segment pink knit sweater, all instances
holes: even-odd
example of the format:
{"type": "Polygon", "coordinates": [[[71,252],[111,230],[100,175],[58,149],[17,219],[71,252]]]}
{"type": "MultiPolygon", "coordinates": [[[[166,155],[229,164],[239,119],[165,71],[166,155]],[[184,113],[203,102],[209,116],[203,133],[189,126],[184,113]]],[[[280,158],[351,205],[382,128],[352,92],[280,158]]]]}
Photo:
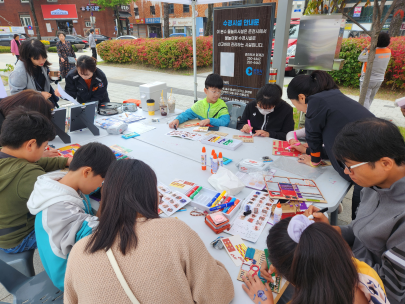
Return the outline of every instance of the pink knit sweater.
{"type": "MultiPolygon", "coordinates": [[[[172,218],[146,220],[142,218],[137,220],[136,229],[138,244],[136,249],[131,251],[124,256],[118,249],[118,241],[114,243],[113,252],[124,277],[135,296],[141,304],[156,304],[208,303],[223,304],[228,303],[234,298],[234,290],[232,280],[223,264],[213,258],[208,252],[200,237],[186,224],[178,219],[172,218]]],[[[88,236],[75,244],[69,256],[65,280],[65,288],[64,303],[83,303],[87,304],[98,303],[118,303],[122,304],[131,303],[120,284],[110,264],[105,251],[99,251],[93,254],[84,253],[85,247],[89,240],[88,236]]]]}

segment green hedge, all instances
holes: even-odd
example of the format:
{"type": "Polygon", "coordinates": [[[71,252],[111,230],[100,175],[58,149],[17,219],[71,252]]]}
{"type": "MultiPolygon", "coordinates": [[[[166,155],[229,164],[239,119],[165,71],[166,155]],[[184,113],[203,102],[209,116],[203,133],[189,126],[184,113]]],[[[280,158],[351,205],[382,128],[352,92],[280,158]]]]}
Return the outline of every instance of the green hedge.
{"type": "MultiPolygon", "coordinates": [[[[55,46],[51,47],[49,47],[48,50],[48,52],[51,52],[56,53],[57,51],[57,47],[55,46]]],[[[72,45],[72,47],[75,53],[76,52],[78,51],[78,50],[76,46],[74,45],[72,45]]]]}
{"type": "MultiPolygon", "coordinates": [[[[363,63],[358,61],[358,57],[363,49],[370,44],[370,38],[346,38],[348,39],[343,39],[339,56],[340,59],[346,59],[342,69],[338,71],[333,71],[329,72],[336,82],[341,85],[347,87],[359,87],[359,80],[363,63]]],[[[393,88],[405,88],[405,37],[392,37],[390,45],[388,46],[391,50],[391,59],[386,70],[385,77],[383,84],[391,86],[393,88]]]]}
{"type": "Polygon", "coordinates": [[[11,53],[11,47],[7,46],[0,46],[0,53],[11,53]]]}

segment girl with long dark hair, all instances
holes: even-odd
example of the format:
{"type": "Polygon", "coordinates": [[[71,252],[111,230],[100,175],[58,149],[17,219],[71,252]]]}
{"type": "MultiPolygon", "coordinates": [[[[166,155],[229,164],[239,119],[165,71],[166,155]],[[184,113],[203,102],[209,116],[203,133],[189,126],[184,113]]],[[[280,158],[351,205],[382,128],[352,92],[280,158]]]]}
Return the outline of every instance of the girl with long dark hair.
{"type": "Polygon", "coordinates": [[[18,34],[14,34],[13,39],[10,43],[11,43],[11,51],[12,55],[15,55],[17,60],[16,59],[16,65],[19,59],[20,54],[19,53],[19,47],[20,45],[19,36],[18,34]]]}
{"type": "MultiPolygon", "coordinates": [[[[348,245],[335,229],[324,223],[316,223],[303,215],[298,215],[294,217],[282,220],[271,228],[267,240],[267,245],[269,252],[269,259],[272,263],[269,270],[265,261],[261,266],[261,275],[268,280],[273,281],[271,274],[276,273],[284,278],[293,285],[295,290],[290,304],[364,304],[368,303],[377,304],[388,304],[389,302],[386,296],[383,284],[377,273],[365,263],[354,258],[348,245]]],[[[249,275],[243,278],[245,284],[243,288],[256,303],[267,304],[273,304],[273,299],[270,287],[263,284],[258,277],[249,275]]]]}
{"type": "Polygon", "coordinates": [[[32,89],[41,93],[45,99],[49,100],[57,107],[59,98],[55,96],[54,91],[50,84],[51,82],[48,72],[48,68],[51,64],[47,60],[47,53],[44,44],[40,41],[36,39],[30,39],[21,43],[20,49],[20,59],[14,70],[10,75],[9,80],[10,91],[11,95],[16,94],[27,89],[32,89]]]}
{"type": "Polygon", "coordinates": [[[157,189],[157,178],[153,170],[141,160],[118,160],[109,167],[101,192],[102,199],[99,214],[99,225],[92,235],[77,242],[70,253],[65,279],[65,290],[64,299],[65,303],[134,303],[132,296],[143,304],[214,303],[218,304],[230,302],[234,296],[234,292],[232,280],[223,264],[213,258],[196,232],[183,222],[175,218],[160,218],[158,214],[159,197],[157,189]],[[129,292],[124,292],[123,285],[128,285],[129,292]],[[124,277],[119,279],[119,272],[124,277]]]}

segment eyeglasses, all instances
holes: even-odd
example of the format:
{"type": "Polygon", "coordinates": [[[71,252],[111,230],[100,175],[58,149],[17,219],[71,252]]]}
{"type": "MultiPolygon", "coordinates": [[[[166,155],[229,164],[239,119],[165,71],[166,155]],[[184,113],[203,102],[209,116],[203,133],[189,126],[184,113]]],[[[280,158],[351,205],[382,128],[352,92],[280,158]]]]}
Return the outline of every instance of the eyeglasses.
{"type": "Polygon", "coordinates": [[[370,162],[363,162],[355,165],[349,166],[348,166],[344,163],[340,161],[338,161],[338,163],[343,170],[348,169],[349,172],[352,173],[352,169],[356,168],[357,167],[361,166],[365,164],[367,164],[370,162]]]}
{"type": "Polygon", "coordinates": [[[221,95],[222,94],[222,90],[212,91],[214,90],[207,90],[210,91],[212,94],[217,95],[221,95]]]}

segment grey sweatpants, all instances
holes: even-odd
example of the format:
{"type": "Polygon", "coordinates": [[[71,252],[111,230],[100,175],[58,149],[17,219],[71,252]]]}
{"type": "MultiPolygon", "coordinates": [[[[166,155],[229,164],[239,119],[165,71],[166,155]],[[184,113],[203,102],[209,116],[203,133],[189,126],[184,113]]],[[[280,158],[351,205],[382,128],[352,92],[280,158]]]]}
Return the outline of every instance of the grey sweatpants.
{"type": "MultiPolygon", "coordinates": [[[[365,100],[364,105],[365,108],[370,109],[371,104],[382,83],[382,81],[372,81],[370,80],[367,90],[366,96],[365,100]]],[[[360,81],[360,93],[363,83],[363,81],[360,81]]]]}

